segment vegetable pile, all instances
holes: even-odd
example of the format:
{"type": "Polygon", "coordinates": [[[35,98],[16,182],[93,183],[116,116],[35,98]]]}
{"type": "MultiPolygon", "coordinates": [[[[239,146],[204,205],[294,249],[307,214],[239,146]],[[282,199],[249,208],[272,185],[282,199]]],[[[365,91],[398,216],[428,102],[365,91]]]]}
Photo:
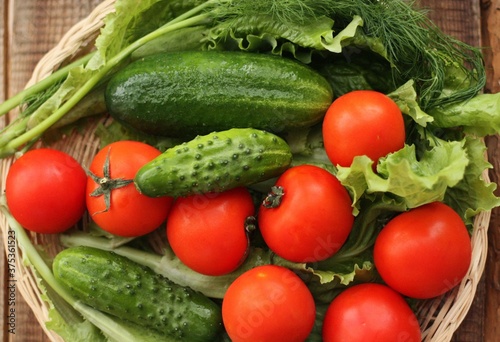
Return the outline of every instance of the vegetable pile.
{"type": "Polygon", "coordinates": [[[484,158],[484,136],[500,133],[500,94],[482,94],[486,76],[480,50],[444,34],[414,4],[399,0],[256,0],[117,0],[115,13],[109,14],[91,53],[54,72],[51,76],[0,105],[2,115],[19,105],[21,114],[0,132],[0,157],[18,157],[10,168],[0,206],[25,255],[40,279],[39,285],[51,307],[48,326],[69,341],[333,341],[400,340],[401,335],[417,341],[422,337],[414,307],[417,302],[446,294],[463,280],[471,264],[471,236],[475,216],[500,205],[495,184],[488,184],[481,175],[491,166],[484,158]],[[89,165],[83,165],[65,152],[39,146],[96,125],[100,148],[89,165]],[[50,260],[33,245],[26,230],[42,234],[59,234],[62,251],[50,260]]]}

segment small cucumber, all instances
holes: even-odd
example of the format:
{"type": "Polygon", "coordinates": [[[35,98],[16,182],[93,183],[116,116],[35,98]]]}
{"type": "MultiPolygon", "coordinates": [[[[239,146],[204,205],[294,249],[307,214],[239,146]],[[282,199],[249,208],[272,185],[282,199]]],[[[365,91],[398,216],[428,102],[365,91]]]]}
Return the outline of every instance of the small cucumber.
{"type": "Polygon", "coordinates": [[[198,136],[192,140],[168,149],[155,159],[143,166],[137,173],[134,180],[137,189],[142,193],[150,197],[167,196],[178,197],[200,193],[219,192],[240,186],[245,186],[275,177],[288,168],[292,160],[292,153],[287,143],[279,137],[271,133],[251,128],[234,128],[228,130],[217,132],[202,136],[198,136]]]}
{"type": "Polygon", "coordinates": [[[281,133],[293,129],[311,126],[322,119],[333,99],[332,88],[325,78],[308,66],[287,58],[264,54],[230,51],[183,51],[157,54],[135,61],[116,73],[109,82],[105,95],[108,111],[112,117],[146,133],[154,135],[189,138],[217,131],[233,128],[253,127],[275,133],[281,133]]]}
{"type": "Polygon", "coordinates": [[[53,264],[53,272],[56,279],[76,298],[82,302],[98,310],[157,331],[170,338],[181,341],[213,341],[222,328],[221,308],[204,295],[187,287],[180,286],[151,270],[115,253],[85,246],[66,248],[55,257],[53,264]]]}

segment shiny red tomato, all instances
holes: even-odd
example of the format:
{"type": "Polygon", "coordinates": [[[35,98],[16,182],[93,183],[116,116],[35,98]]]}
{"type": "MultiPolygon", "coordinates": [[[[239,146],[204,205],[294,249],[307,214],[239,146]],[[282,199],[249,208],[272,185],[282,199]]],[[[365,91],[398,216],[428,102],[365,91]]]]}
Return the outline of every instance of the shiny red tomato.
{"type": "Polygon", "coordinates": [[[380,233],[376,240],[374,248],[374,260],[376,268],[385,282],[397,291],[407,296],[420,299],[436,297],[448,291],[460,283],[467,272],[471,261],[472,253],[470,236],[462,219],[452,208],[440,202],[434,202],[400,214],[386,224],[380,233]]]}
{"type": "Polygon", "coordinates": [[[222,275],[235,270],[245,260],[248,249],[247,223],[249,218],[251,223],[255,210],[252,197],[246,188],[237,188],[218,193],[211,193],[188,196],[176,199],[167,220],[167,236],[169,244],[176,255],[182,262],[192,269],[200,273],[208,275],[222,275]]]}
{"type": "Polygon", "coordinates": [[[348,192],[334,175],[319,167],[311,165],[301,165],[287,169],[278,179],[273,192],[260,207],[258,215],[258,226],[267,245],[278,255],[288,260],[296,262],[311,262],[323,260],[335,254],[345,242],[352,228],[354,218],[351,205],[352,201],[348,192]],[[279,204],[267,203],[279,199],[279,204]]]}
{"type": "Polygon", "coordinates": [[[99,227],[108,232],[118,236],[129,237],[141,236],[151,232],[160,226],[165,221],[173,201],[172,197],[163,197],[153,198],[140,194],[137,190],[132,181],[137,171],[144,165],[161,154],[159,150],[142,142],[130,141],[120,141],[109,144],[99,151],[94,158],[89,168],[90,174],[87,181],[87,193],[86,202],[89,215],[99,227]]]}
{"type": "Polygon", "coordinates": [[[272,265],[259,266],[244,273],[240,276],[229,286],[222,303],[222,314],[223,322],[230,339],[234,342],[253,342],[258,341],[281,342],[304,342],[312,330],[315,320],[315,303],[312,295],[304,283],[295,273],[284,267],[272,265]]]}
{"type": "Polygon", "coordinates": [[[324,317],[322,335],[325,342],[347,341],[352,342],[421,342],[421,331],[415,314],[401,295],[392,289],[385,285],[373,283],[366,283],[352,286],[340,293],[330,304],[324,317]]]}
{"type": "Polygon", "coordinates": [[[405,125],[402,113],[394,101],[382,93],[369,90],[356,90],[343,95],[336,99],[329,108],[324,118],[322,129],[325,149],[330,161],[335,165],[349,167],[356,156],[366,155],[376,164],[379,158],[404,147],[405,139],[405,125]]]}
{"type": "Polygon", "coordinates": [[[86,174],[80,164],[71,156],[61,151],[53,149],[42,148],[28,151],[13,163],[7,176],[5,187],[7,203],[14,218],[26,229],[39,233],[60,233],[68,229],[77,223],[83,215],[85,210],[85,194],[86,174]]]}

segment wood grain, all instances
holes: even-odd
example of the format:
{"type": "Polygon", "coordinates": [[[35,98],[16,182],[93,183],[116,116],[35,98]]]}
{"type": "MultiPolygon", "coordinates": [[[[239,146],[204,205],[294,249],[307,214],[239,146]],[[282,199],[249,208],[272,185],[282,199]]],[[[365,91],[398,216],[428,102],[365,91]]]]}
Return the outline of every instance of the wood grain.
{"type": "MultiPolygon", "coordinates": [[[[500,334],[500,220],[500,209],[496,208],[492,212],[488,236],[489,242],[488,255],[485,272],[485,296],[484,294],[485,308],[483,321],[484,323],[484,329],[483,340],[487,342],[498,341],[500,334]]],[[[500,0],[481,0],[482,26],[482,41],[488,74],[488,80],[485,89],[486,92],[495,93],[500,92],[500,0]]],[[[487,138],[488,154],[488,158],[491,162],[495,170],[500,170],[500,136],[495,136],[487,138]]],[[[490,179],[497,184],[500,184],[500,171],[490,171],[490,179]]],[[[500,189],[497,189],[497,195],[500,195],[500,189]]]]}
{"type": "MultiPolygon", "coordinates": [[[[2,32],[4,37],[1,56],[3,56],[2,64],[4,67],[2,71],[3,88],[2,95],[11,96],[21,90],[28,81],[36,64],[41,57],[58,42],[64,33],[75,24],[89,14],[101,1],[97,0],[37,0],[11,1],[5,0],[2,5],[3,19],[2,32]]],[[[16,298],[16,316],[15,320],[16,330],[16,335],[7,332],[4,324],[1,333],[1,341],[38,342],[45,342],[49,341],[39,326],[32,312],[19,294],[16,298]]],[[[1,318],[6,316],[4,311],[1,318]]],[[[3,282],[2,289],[6,289],[3,282]]],[[[6,300],[4,295],[1,300],[6,300]]]]}
{"type": "MultiPolygon", "coordinates": [[[[22,89],[28,80],[37,61],[52,47],[71,26],[84,17],[101,2],[97,0],[0,0],[0,36],[2,40],[0,47],[0,100],[12,95],[22,89]]],[[[417,2],[422,6],[429,9],[429,15],[434,22],[446,32],[472,45],[485,47],[485,59],[488,70],[488,82],[485,92],[500,92],[500,0],[421,0],[417,2]]],[[[492,215],[489,233],[490,237],[490,245],[487,266],[484,277],[477,290],[476,298],[468,315],[453,338],[453,342],[497,342],[500,331],[497,326],[500,321],[500,211],[495,209],[492,215]]],[[[16,335],[9,334],[6,329],[6,291],[0,298],[0,322],[3,328],[0,332],[0,341],[44,342],[48,341],[25,302],[20,297],[16,297],[16,335]]],[[[491,180],[498,183],[500,171],[500,138],[495,136],[487,139],[490,160],[492,160],[496,170],[491,172],[491,180]]],[[[2,291],[6,288],[6,273],[5,260],[2,256],[0,284],[2,291]]],[[[0,124],[0,129],[5,121],[2,117],[0,124]]]]}
{"type": "Polygon", "coordinates": [[[485,63],[486,61],[488,76],[488,82],[485,90],[486,92],[495,93],[500,92],[500,28],[500,0],[481,0],[481,9],[482,23],[481,27],[482,39],[482,45],[484,49],[485,63]]]}

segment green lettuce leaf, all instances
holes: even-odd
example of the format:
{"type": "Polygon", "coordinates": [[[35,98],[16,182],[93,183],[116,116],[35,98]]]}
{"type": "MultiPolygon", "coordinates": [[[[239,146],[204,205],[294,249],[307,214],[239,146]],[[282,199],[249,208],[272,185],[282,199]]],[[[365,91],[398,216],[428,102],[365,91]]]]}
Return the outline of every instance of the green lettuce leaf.
{"type": "Polygon", "coordinates": [[[317,302],[329,303],[340,292],[347,287],[359,283],[373,281],[375,272],[373,262],[368,261],[357,262],[353,260],[348,264],[338,264],[337,267],[330,270],[322,270],[309,267],[306,271],[315,276],[309,279],[307,276],[303,276],[306,280],[307,285],[317,302]]]}
{"type": "Polygon", "coordinates": [[[493,166],[484,158],[486,147],[483,140],[471,137],[465,138],[465,149],[470,162],[466,167],[463,179],[457,184],[446,191],[444,202],[454,208],[457,212],[461,214],[466,223],[472,223],[471,219],[480,212],[490,210],[500,205],[500,199],[494,193],[497,187],[495,183],[486,182],[482,174],[493,166]]]}
{"type": "MultiPolygon", "coordinates": [[[[237,49],[245,51],[263,51],[270,52],[276,55],[282,55],[285,53],[289,53],[299,60],[305,63],[311,63],[312,50],[319,51],[324,51],[326,46],[333,47],[334,42],[329,38],[333,36],[332,25],[333,27],[333,20],[326,17],[322,17],[307,23],[288,23],[274,20],[268,15],[264,14],[239,17],[235,19],[221,23],[213,28],[210,33],[207,43],[208,49],[221,49],[226,50],[237,49]]],[[[342,48],[339,44],[336,49],[342,48]]]]}
{"type": "Polygon", "coordinates": [[[363,19],[359,16],[355,15],[350,23],[342,30],[335,35],[325,36],[322,46],[330,52],[339,53],[343,52],[343,47],[351,44],[353,37],[355,37],[358,31],[358,28],[363,26],[363,19]]]}
{"type": "Polygon", "coordinates": [[[413,120],[415,122],[422,127],[426,127],[428,123],[435,121],[433,117],[423,111],[420,107],[418,103],[418,96],[414,86],[414,81],[410,80],[388,95],[398,106],[403,113],[410,116],[413,120]]]}
{"type": "Polygon", "coordinates": [[[249,35],[255,35],[259,36],[267,34],[278,39],[285,39],[299,46],[321,50],[325,50],[324,42],[332,33],[333,20],[327,17],[322,17],[312,22],[300,24],[298,23],[289,23],[273,20],[271,16],[263,14],[257,15],[243,16],[230,21],[221,23],[212,30],[211,34],[211,38],[215,41],[221,38],[226,38],[231,35],[241,41],[249,35]]]}
{"type": "Polygon", "coordinates": [[[465,141],[441,141],[438,145],[427,151],[418,159],[416,153],[414,145],[407,145],[400,150],[381,159],[375,172],[372,166],[373,161],[365,156],[356,157],[350,167],[338,167],[337,176],[343,185],[347,187],[353,196],[354,205],[364,194],[383,193],[389,193],[402,199],[408,208],[412,208],[435,201],[442,201],[447,189],[454,186],[463,179],[466,167],[470,162],[464,147],[465,141]]]}
{"type": "Polygon", "coordinates": [[[134,41],[159,27],[169,20],[175,17],[167,3],[174,1],[156,0],[144,0],[140,1],[126,0],[122,0],[115,3],[115,11],[110,14],[105,18],[103,27],[95,42],[97,52],[89,62],[86,69],[97,70],[103,66],[108,60],[117,54],[125,47],[134,41]]]}
{"type": "Polygon", "coordinates": [[[473,134],[482,137],[495,134],[500,133],[500,99],[500,93],[494,94],[481,94],[476,96],[469,100],[444,106],[435,107],[427,112],[434,117],[434,125],[443,128],[447,128],[462,127],[466,133],[473,134]]]}

